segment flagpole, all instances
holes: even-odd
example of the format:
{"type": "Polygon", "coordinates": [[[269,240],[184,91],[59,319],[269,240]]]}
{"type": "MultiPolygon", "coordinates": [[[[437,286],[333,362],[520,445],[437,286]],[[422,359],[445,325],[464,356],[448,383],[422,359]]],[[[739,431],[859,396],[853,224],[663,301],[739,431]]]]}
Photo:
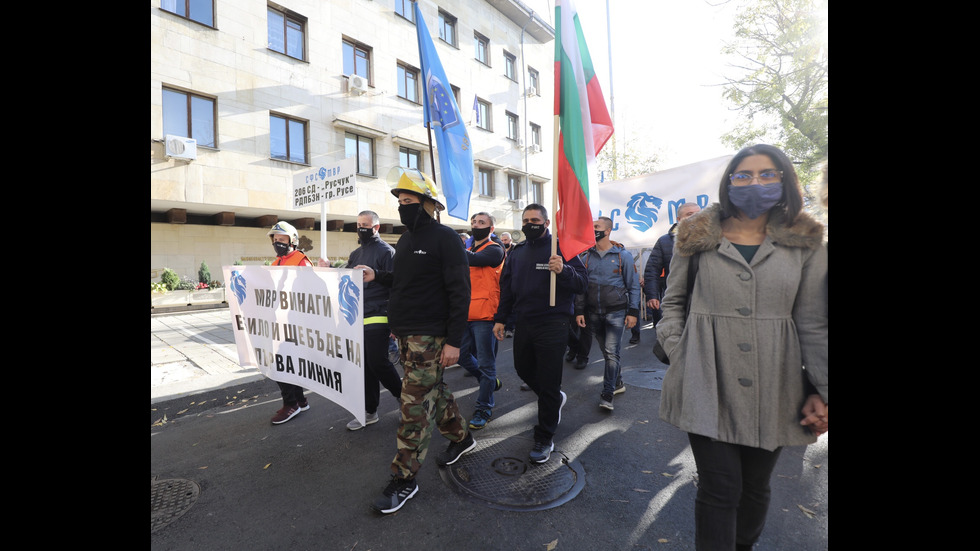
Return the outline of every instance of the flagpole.
{"type": "MultiPolygon", "coordinates": [[[[553,186],[552,219],[555,223],[552,229],[552,235],[551,256],[557,255],[557,220],[558,198],[558,170],[559,160],[560,130],[560,116],[555,113],[553,135],[554,139],[553,168],[553,177],[552,182],[553,186]]],[[[556,287],[556,274],[552,270],[550,280],[550,306],[555,307],[556,287]]],[[[555,94],[559,93],[556,89],[555,94]]]]}

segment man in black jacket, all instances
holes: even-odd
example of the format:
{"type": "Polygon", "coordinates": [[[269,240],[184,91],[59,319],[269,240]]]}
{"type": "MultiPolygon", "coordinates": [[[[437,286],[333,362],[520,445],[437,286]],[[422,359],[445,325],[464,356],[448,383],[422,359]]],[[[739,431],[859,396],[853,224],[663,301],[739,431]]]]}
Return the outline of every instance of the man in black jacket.
{"type": "Polygon", "coordinates": [[[679,221],[694,215],[702,209],[695,203],[684,203],[677,208],[677,221],[671,227],[668,232],[658,239],[648,258],[643,277],[643,290],[647,299],[647,307],[650,308],[654,325],[661,319],[660,303],[666,289],[666,283],[674,246],[674,241],[679,221]]]}
{"type": "Polygon", "coordinates": [[[547,463],[554,448],[553,438],[560,420],[560,411],[568,397],[561,390],[564,352],[568,341],[569,326],[574,309],[574,294],[587,292],[587,276],[584,266],[578,257],[573,257],[566,263],[561,255],[559,242],[558,254],[551,255],[551,234],[546,230],[550,224],[546,208],[539,204],[530,204],[524,209],[522,233],[527,237],[523,242],[516,244],[506,258],[500,280],[501,299],[494,320],[493,333],[498,340],[505,339],[505,323],[512,312],[515,316],[513,355],[515,370],[520,377],[538,396],[538,422],[534,427],[534,445],[529,454],[530,460],[536,463],[547,463]],[[552,271],[555,275],[555,306],[550,306],[550,282],[552,271]]]}
{"type": "MultiPolygon", "coordinates": [[[[363,335],[365,368],[364,372],[366,420],[364,426],[355,418],[346,425],[348,430],[359,430],[380,420],[377,411],[380,401],[380,382],[399,403],[402,383],[400,375],[389,359],[388,350],[390,331],[388,321],[389,288],[375,281],[363,285],[364,297],[363,305],[364,329],[363,335]]],[[[361,265],[371,266],[375,271],[392,271],[395,249],[379,237],[380,221],[378,214],[367,209],[357,215],[357,229],[360,246],[351,253],[345,268],[361,265]]]]}
{"type": "Polygon", "coordinates": [[[451,442],[437,460],[440,465],[450,465],[477,446],[443,377],[444,368],[457,362],[463,331],[466,326],[470,301],[470,271],[463,244],[456,232],[436,220],[436,213],[444,209],[433,181],[416,169],[401,169],[391,193],[398,198],[400,219],[406,230],[397,241],[392,271],[377,270],[365,265],[357,265],[354,269],[364,269],[364,282],[377,281],[391,290],[388,314],[390,329],[398,339],[404,373],[401,395],[401,421],[397,434],[397,453],[391,465],[391,481],[372,506],[381,513],[393,513],[418,492],[416,476],[427,453],[434,427],[451,442]]]}

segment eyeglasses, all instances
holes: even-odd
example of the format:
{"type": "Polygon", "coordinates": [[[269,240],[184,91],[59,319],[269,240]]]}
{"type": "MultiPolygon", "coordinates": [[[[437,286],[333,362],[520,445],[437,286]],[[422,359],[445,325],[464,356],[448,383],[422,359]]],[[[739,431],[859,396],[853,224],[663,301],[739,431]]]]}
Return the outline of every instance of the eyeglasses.
{"type": "Polygon", "coordinates": [[[756,176],[749,172],[737,172],[729,175],[730,181],[736,185],[750,185],[757,177],[762,184],[779,182],[783,175],[783,171],[767,170],[756,176]]]}

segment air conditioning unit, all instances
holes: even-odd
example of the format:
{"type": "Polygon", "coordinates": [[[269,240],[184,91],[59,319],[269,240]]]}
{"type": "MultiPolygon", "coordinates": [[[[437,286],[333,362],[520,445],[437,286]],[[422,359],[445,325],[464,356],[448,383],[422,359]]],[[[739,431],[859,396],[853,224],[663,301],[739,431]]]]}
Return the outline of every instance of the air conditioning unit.
{"type": "Polygon", "coordinates": [[[527,92],[526,95],[529,96],[537,95],[537,91],[535,87],[532,86],[527,88],[527,92]]]}
{"type": "Polygon", "coordinates": [[[367,79],[360,75],[352,74],[348,80],[348,88],[351,93],[357,95],[361,95],[368,92],[368,84],[367,79]]]}
{"type": "Polygon", "coordinates": [[[519,201],[514,202],[514,210],[519,210],[523,211],[523,210],[526,206],[526,201],[522,200],[517,200],[519,201]]]}
{"type": "Polygon", "coordinates": [[[538,144],[532,144],[530,149],[532,153],[536,153],[541,152],[541,146],[538,144]]]}
{"type": "Polygon", "coordinates": [[[165,157],[170,158],[190,161],[196,159],[196,139],[173,135],[165,135],[165,157]]]}

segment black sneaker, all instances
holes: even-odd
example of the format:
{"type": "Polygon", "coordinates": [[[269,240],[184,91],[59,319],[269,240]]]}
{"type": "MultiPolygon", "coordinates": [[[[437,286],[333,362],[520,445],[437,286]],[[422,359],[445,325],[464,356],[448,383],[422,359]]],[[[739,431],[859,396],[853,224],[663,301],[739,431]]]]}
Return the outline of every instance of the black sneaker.
{"type": "Polygon", "coordinates": [[[529,459],[535,463],[544,463],[548,461],[554,448],[553,442],[535,442],[534,446],[529,453],[529,459]]]}
{"type": "Polygon", "coordinates": [[[617,382],[617,383],[615,388],[613,394],[620,394],[625,393],[626,389],[625,385],[621,379],[617,382]]]}
{"type": "Polygon", "coordinates": [[[586,368],[588,364],[588,359],[586,358],[580,358],[576,361],[575,366],[575,368],[580,370],[586,368]]]}
{"type": "Polygon", "coordinates": [[[496,380],[495,391],[499,391],[502,387],[502,383],[500,379],[498,377],[496,380]]]}
{"type": "Polygon", "coordinates": [[[613,401],[613,394],[603,392],[600,396],[599,407],[610,411],[614,410],[613,401]]]}
{"type": "Polygon", "coordinates": [[[575,352],[570,350],[565,357],[565,362],[570,362],[574,361],[575,357],[575,352]]]}
{"type": "Polygon", "coordinates": [[[414,478],[408,479],[404,479],[393,475],[391,480],[383,492],[382,496],[375,500],[372,506],[376,511],[386,514],[395,512],[401,508],[407,500],[413,497],[418,491],[418,486],[414,478]]]}
{"type": "Polygon", "coordinates": [[[462,440],[458,442],[451,442],[445,451],[437,457],[437,464],[441,466],[447,466],[454,463],[464,454],[470,451],[476,447],[476,443],[471,432],[468,431],[466,437],[462,440]]]}

